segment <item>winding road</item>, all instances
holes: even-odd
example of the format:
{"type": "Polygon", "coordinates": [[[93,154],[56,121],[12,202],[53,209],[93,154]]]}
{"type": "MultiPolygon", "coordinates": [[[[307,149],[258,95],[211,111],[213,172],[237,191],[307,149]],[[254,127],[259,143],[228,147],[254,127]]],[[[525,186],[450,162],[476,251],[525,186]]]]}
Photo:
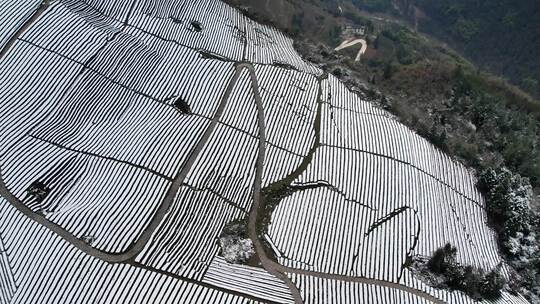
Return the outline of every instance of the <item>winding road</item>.
{"type": "Polygon", "coordinates": [[[333,50],[337,51],[350,47],[357,44],[361,44],[361,49],[359,50],[355,59],[356,62],[360,61],[362,55],[366,52],[367,48],[367,44],[366,40],[362,39],[355,39],[351,40],[346,40],[344,41],[337,47],[333,50]]]}

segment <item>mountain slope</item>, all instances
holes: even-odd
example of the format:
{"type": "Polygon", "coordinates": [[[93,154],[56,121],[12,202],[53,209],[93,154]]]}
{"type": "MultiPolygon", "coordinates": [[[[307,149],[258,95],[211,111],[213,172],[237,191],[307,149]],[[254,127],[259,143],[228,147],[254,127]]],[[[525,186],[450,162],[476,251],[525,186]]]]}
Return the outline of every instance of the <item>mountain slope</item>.
{"type": "MultiPolygon", "coordinates": [[[[302,59],[293,47],[293,41],[272,27],[258,24],[221,1],[65,1],[54,2],[23,32],[4,30],[13,42],[0,60],[1,79],[0,100],[1,129],[0,162],[1,271],[2,303],[147,303],[151,301],[193,303],[205,302],[226,303],[312,303],[378,301],[386,303],[473,303],[464,293],[433,289],[414,277],[405,264],[415,256],[427,256],[450,240],[460,248],[459,262],[492,269],[502,261],[497,250],[494,233],[488,228],[483,198],[475,186],[475,177],[463,166],[397,121],[392,115],[356,95],[334,77],[302,59]],[[253,245],[256,252],[244,265],[225,264],[221,239],[231,225],[245,226],[240,241],[253,245]],[[358,290],[367,288],[374,292],[367,297],[358,290]],[[344,292],[336,295],[336,281],[344,292]]],[[[498,303],[527,303],[522,297],[504,292],[498,303]]],[[[32,8],[25,7],[23,16],[31,16],[32,8]]]]}

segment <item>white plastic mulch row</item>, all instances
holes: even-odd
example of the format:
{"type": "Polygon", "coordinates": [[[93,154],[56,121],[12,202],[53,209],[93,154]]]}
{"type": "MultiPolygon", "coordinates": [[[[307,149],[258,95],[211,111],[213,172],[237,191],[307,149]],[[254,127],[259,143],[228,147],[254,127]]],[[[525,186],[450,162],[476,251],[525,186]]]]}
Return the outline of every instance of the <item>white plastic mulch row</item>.
{"type": "Polygon", "coordinates": [[[40,0],[22,0],[18,1],[0,0],[0,50],[3,49],[6,44],[24,24],[27,20],[31,18],[34,13],[39,7],[42,1],[40,0]]]}
{"type": "Polygon", "coordinates": [[[268,273],[264,269],[245,265],[228,263],[221,257],[217,256],[213,260],[204,277],[203,282],[229,289],[249,294],[264,299],[280,303],[294,303],[288,287],[279,279],[268,273]]]}
{"type": "Polygon", "coordinates": [[[197,49],[201,49],[234,61],[247,61],[264,64],[270,64],[281,63],[309,73],[320,74],[320,70],[308,63],[304,62],[294,49],[292,40],[273,28],[253,22],[236,9],[218,0],[201,0],[197,1],[177,0],[164,2],[151,1],[138,1],[128,23],[132,26],[149,33],[197,49]]]}
{"type": "Polygon", "coordinates": [[[383,304],[428,304],[432,302],[421,297],[401,290],[376,285],[327,279],[291,273],[289,276],[299,289],[305,304],[321,304],[325,303],[346,304],[350,303],[363,304],[370,304],[374,303],[383,304]]]}
{"type": "Polygon", "coordinates": [[[459,248],[458,260],[490,269],[500,262],[493,233],[487,226],[485,212],[478,204],[466,199],[447,187],[408,165],[374,155],[336,148],[320,147],[306,171],[294,184],[301,185],[318,183],[324,187],[298,192],[285,198],[274,211],[268,236],[279,252],[283,253],[283,263],[293,267],[345,275],[363,276],[397,282],[407,253],[412,254],[427,255],[449,241],[459,248]],[[413,251],[414,239],[418,234],[418,240],[413,251]],[[388,217],[388,221],[380,221],[388,217]],[[392,217],[393,212],[398,212],[392,217]]]}
{"type": "Polygon", "coordinates": [[[2,285],[2,289],[9,288],[0,298],[6,303],[15,304],[22,303],[72,303],[76,304],[91,303],[127,303],[131,304],[158,303],[258,303],[246,298],[184,281],[151,271],[125,264],[110,264],[84,254],[47,229],[24,216],[3,199],[0,199],[0,232],[3,252],[0,256],[0,265],[9,268],[0,270],[0,280],[10,280],[12,285],[2,285]]]}

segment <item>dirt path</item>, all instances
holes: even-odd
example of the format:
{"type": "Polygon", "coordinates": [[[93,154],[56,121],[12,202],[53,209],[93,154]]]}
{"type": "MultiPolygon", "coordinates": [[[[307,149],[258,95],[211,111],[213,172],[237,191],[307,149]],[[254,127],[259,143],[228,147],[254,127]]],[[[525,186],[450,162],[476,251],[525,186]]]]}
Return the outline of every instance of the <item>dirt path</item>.
{"type": "Polygon", "coordinates": [[[259,239],[256,227],[257,225],[258,211],[262,208],[261,203],[261,191],[262,175],[264,163],[266,142],[265,127],[265,119],[263,106],[259,91],[257,78],[253,66],[250,64],[243,64],[249,70],[256,103],[257,107],[259,138],[258,152],[255,178],[253,194],[253,204],[249,214],[248,227],[248,233],[250,238],[253,242],[256,251],[263,267],[266,271],[280,279],[288,286],[295,303],[303,303],[300,293],[295,284],[291,281],[283,270],[279,267],[280,265],[274,262],[267,257],[264,248],[259,239]]]}
{"type": "Polygon", "coordinates": [[[402,291],[412,294],[416,296],[437,304],[445,304],[447,303],[423,291],[410,287],[397,283],[386,281],[368,278],[359,277],[355,277],[333,274],[324,273],[291,268],[283,266],[278,264],[277,270],[283,272],[316,277],[326,279],[366,284],[371,285],[385,287],[402,291]]]}
{"type": "Polygon", "coordinates": [[[105,261],[112,263],[131,262],[144,249],[154,232],[168,212],[174,200],[175,195],[195,162],[200,152],[204,147],[208,141],[224,110],[231,93],[239,78],[242,71],[247,66],[240,64],[236,66],[236,72],[231,79],[221,100],[212,120],[186,162],[175,176],[163,200],[155,212],[153,217],[136,242],[129,246],[125,252],[119,253],[111,253],[97,249],[75,236],[60,226],[48,220],[42,215],[35,213],[9,191],[6,186],[0,169],[0,195],[7,199],[10,204],[32,220],[48,228],[65,240],[85,253],[105,261]]]}
{"type": "Polygon", "coordinates": [[[23,33],[25,33],[28,28],[44,13],[49,6],[49,0],[44,0],[40,5],[35,11],[31,17],[22,25],[6,43],[0,52],[0,59],[4,57],[23,33]]]}
{"type": "Polygon", "coordinates": [[[256,251],[263,267],[267,271],[283,281],[289,287],[294,300],[298,304],[303,303],[301,295],[297,287],[286,274],[291,273],[316,277],[326,279],[367,284],[385,287],[410,293],[434,303],[439,304],[444,304],[445,302],[425,292],[397,283],[368,278],[354,277],[310,271],[286,267],[270,259],[267,255],[257,232],[257,221],[260,211],[264,210],[264,203],[262,203],[261,187],[263,170],[265,155],[265,145],[266,139],[265,128],[264,111],[259,92],[258,83],[253,67],[249,64],[242,65],[249,69],[256,102],[257,103],[259,134],[259,151],[257,159],[255,181],[253,193],[253,203],[252,208],[249,214],[248,227],[248,233],[253,242],[256,251]]]}

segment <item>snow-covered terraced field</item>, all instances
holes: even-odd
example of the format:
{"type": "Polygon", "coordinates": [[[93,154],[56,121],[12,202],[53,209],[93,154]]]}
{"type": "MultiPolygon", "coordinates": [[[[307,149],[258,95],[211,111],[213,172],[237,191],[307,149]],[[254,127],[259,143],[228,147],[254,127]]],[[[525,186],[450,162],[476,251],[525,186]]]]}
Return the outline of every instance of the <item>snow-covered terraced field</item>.
{"type": "MultiPolygon", "coordinates": [[[[55,0],[23,31],[18,30],[40,6],[40,1],[2,1],[0,46],[15,41],[0,59],[0,194],[7,199],[0,198],[0,303],[259,303],[401,303],[473,303],[461,293],[436,290],[424,284],[403,267],[408,256],[426,256],[448,241],[457,246],[459,261],[488,269],[501,263],[492,231],[487,226],[483,200],[475,185],[474,176],[465,168],[375,106],[353,94],[333,76],[302,60],[292,46],[292,40],[270,26],[260,25],[220,0],[84,0],[55,0]],[[249,233],[261,228],[270,247],[265,252],[252,236],[261,267],[230,264],[220,256],[219,236],[228,222],[247,220],[249,233]],[[265,209],[264,195],[286,182],[290,183],[273,210],[265,209]],[[259,227],[261,217],[271,210],[269,227],[259,227]]],[[[527,303],[521,298],[504,294],[499,303],[527,303]]]]}

